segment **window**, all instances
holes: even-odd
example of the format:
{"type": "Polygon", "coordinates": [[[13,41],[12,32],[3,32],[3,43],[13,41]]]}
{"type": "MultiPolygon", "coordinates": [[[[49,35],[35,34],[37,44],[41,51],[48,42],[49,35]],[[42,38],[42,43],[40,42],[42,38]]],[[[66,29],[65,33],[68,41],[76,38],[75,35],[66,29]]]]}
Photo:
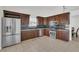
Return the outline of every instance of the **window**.
{"type": "Polygon", "coordinates": [[[30,16],[29,27],[36,27],[37,25],[37,21],[36,17],[34,17],[30,16]]]}

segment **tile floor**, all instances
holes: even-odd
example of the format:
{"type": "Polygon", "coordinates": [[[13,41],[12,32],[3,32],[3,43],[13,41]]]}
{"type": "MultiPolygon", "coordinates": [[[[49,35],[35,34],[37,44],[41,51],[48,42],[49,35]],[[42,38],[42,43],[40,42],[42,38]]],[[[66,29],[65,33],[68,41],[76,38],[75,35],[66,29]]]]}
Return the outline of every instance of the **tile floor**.
{"type": "Polygon", "coordinates": [[[0,51],[1,52],[77,52],[78,51],[79,53],[79,41],[73,41],[75,40],[68,42],[67,42],[60,40],[56,39],[56,40],[49,38],[51,37],[43,36],[45,37],[40,37],[32,39],[27,40],[22,42],[22,43],[12,46],[4,48],[1,50],[0,51]]]}

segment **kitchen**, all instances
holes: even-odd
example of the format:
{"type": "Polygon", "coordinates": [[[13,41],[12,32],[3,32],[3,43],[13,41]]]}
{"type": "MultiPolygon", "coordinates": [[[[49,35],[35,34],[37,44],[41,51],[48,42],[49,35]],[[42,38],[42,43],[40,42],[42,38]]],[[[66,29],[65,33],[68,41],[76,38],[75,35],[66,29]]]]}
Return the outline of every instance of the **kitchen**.
{"type": "MultiPolygon", "coordinates": [[[[39,37],[39,36],[50,36],[50,33],[49,32],[50,32],[50,27],[48,26],[50,21],[55,21],[53,18],[55,17],[57,18],[57,17],[60,17],[60,21],[59,18],[58,18],[58,20],[56,19],[58,23],[58,24],[61,24],[62,22],[64,22],[64,24],[68,24],[69,25],[69,13],[60,14],[55,16],[50,16],[50,17],[37,17],[38,23],[39,25],[36,28],[31,28],[31,29],[24,29],[24,30],[22,30],[22,38],[23,40],[26,40],[26,39],[31,39],[31,37],[39,37]],[[65,18],[63,18],[63,16],[62,15],[67,16],[65,18]],[[63,19],[65,19],[63,20],[63,19]],[[40,32],[42,32],[40,33],[40,32]],[[32,33],[34,33],[32,34],[32,33]],[[29,37],[29,36],[31,36],[29,37]],[[62,18],[63,18],[63,19],[62,18]],[[28,34],[27,33],[28,33],[28,34]]],[[[57,32],[56,32],[56,39],[61,39],[61,40],[69,41],[69,37],[68,36],[66,37],[66,35],[69,35],[69,32],[66,32],[66,29],[63,28],[61,29],[61,28],[60,29],[57,29],[57,32]],[[66,38],[64,38],[65,36],[66,38]],[[61,33],[63,33],[61,34],[61,33]],[[67,33],[65,34],[65,33],[67,33]],[[59,35],[61,35],[59,36],[59,35]],[[64,35],[63,35],[64,34],[64,35]],[[62,35],[63,35],[63,36],[62,35]],[[63,37],[63,38],[62,38],[63,37]]],[[[63,24],[62,26],[64,26],[63,24]]]]}
{"type": "MultiPolygon", "coordinates": [[[[70,22],[70,12],[66,11],[68,12],[64,12],[64,11],[63,12],[60,11],[61,13],[55,14],[56,15],[44,16],[40,15],[40,12],[39,15],[36,16],[37,15],[31,15],[30,11],[28,14],[28,12],[26,13],[21,13],[17,11],[12,10],[14,11],[10,10],[6,9],[7,10],[4,9],[2,13],[3,13],[3,17],[8,18],[15,18],[21,21],[21,25],[20,23],[21,27],[20,32],[21,37],[20,38],[20,42],[18,43],[24,42],[22,41],[27,41],[32,39],[47,36],[45,37],[50,37],[52,41],[53,40],[59,40],[63,42],[67,42],[71,41],[69,35],[70,37],[70,28],[69,30],[70,22]]],[[[63,10],[65,10],[63,9],[62,7],[63,10]]]]}
{"type": "Polygon", "coordinates": [[[65,29],[65,25],[69,25],[69,13],[65,13],[53,16],[43,17],[39,16],[35,17],[30,17],[30,15],[24,14],[23,14],[16,12],[4,10],[3,13],[4,11],[4,17],[13,18],[20,18],[21,16],[21,41],[22,41],[34,38],[42,36],[49,36],[50,38],[50,34],[52,38],[53,37],[55,36],[57,38],[53,38],[56,39],[60,39],[65,41],[69,41],[69,29],[65,29]],[[61,27],[54,30],[52,29],[52,25],[55,20],[57,24],[56,23],[57,26],[55,27],[59,26],[58,27],[60,26],[61,27]],[[36,23],[37,23],[34,27],[33,25],[35,24],[33,24],[29,26],[30,20],[31,18],[31,20],[35,20],[36,17],[36,23]],[[54,34],[54,36],[53,35],[52,36],[53,32],[57,32],[54,34]],[[49,25],[49,24],[51,21],[52,23],[49,25]],[[51,34],[50,33],[51,31],[51,34]]]}

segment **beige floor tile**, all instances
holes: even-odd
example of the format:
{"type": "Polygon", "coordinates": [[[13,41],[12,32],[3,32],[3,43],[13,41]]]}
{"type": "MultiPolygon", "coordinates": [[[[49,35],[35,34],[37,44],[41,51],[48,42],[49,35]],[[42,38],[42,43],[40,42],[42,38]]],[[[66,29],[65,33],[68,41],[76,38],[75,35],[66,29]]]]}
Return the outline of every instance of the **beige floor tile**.
{"type": "Polygon", "coordinates": [[[44,36],[45,37],[40,37],[31,39],[24,41],[19,44],[12,46],[4,48],[1,50],[0,51],[1,52],[72,52],[73,51],[74,52],[79,51],[79,40],[75,41],[77,40],[69,41],[71,42],[66,42],[61,40],[55,39],[51,39],[50,37],[44,36]]]}

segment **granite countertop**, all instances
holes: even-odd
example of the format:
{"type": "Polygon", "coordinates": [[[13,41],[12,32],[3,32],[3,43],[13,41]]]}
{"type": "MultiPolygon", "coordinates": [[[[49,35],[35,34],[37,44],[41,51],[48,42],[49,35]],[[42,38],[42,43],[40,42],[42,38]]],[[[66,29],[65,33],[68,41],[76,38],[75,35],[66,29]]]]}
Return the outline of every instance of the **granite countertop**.
{"type": "MultiPolygon", "coordinates": [[[[50,28],[23,28],[25,29],[21,29],[21,31],[26,31],[37,30],[48,29],[50,30],[50,28]]],[[[70,29],[56,29],[56,31],[68,31],[70,29]]]]}
{"type": "Polygon", "coordinates": [[[69,29],[58,29],[55,31],[69,31],[69,29]]]}
{"type": "Polygon", "coordinates": [[[21,31],[26,31],[37,30],[46,29],[50,29],[48,28],[24,28],[26,29],[21,29],[21,31]]]}

